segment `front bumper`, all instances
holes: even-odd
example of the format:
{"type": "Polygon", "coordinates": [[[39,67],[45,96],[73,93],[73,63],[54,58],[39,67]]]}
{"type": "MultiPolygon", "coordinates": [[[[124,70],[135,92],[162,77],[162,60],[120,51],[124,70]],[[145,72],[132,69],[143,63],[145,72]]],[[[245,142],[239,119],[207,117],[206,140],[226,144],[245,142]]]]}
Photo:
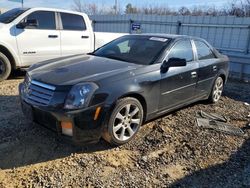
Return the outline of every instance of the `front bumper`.
{"type": "Polygon", "coordinates": [[[21,102],[22,110],[25,116],[30,120],[36,123],[44,126],[58,133],[58,135],[71,140],[77,145],[89,143],[94,143],[98,142],[101,137],[104,126],[106,121],[106,117],[109,110],[109,108],[103,104],[97,105],[87,108],[79,110],[69,111],[63,111],[63,109],[54,109],[48,108],[44,106],[39,106],[32,104],[27,103],[21,94],[21,90],[22,84],[19,87],[20,98],[21,102]],[[66,123],[64,122],[72,124],[72,136],[67,136],[63,135],[62,127],[62,123],[66,123]],[[98,107],[101,109],[99,113],[96,119],[96,112],[98,107]]]}

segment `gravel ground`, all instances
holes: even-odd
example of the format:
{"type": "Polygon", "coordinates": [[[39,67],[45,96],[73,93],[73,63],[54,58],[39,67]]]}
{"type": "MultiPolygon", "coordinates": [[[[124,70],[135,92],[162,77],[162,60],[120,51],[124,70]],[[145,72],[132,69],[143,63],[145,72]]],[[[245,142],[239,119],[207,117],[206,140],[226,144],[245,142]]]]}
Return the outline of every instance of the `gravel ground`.
{"type": "Polygon", "coordinates": [[[250,84],[246,83],[232,82],[228,83],[222,98],[218,103],[213,105],[202,102],[189,106],[144,125],[139,132],[138,136],[131,142],[123,146],[112,148],[102,140],[97,144],[77,147],[65,142],[57,137],[55,133],[35,124],[29,123],[22,114],[19,103],[18,92],[18,85],[23,79],[22,74],[0,83],[0,187],[126,187],[232,187],[250,187],[250,130],[246,130],[246,134],[242,137],[229,135],[211,130],[206,130],[198,127],[195,123],[195,115],[197,111],[202,110],[209,112],[214,112],[226,116],[231,124],[237,127],[245,127],[250,120],[249,116],[250,108],[245,102],[250,103],[250,84]]]}

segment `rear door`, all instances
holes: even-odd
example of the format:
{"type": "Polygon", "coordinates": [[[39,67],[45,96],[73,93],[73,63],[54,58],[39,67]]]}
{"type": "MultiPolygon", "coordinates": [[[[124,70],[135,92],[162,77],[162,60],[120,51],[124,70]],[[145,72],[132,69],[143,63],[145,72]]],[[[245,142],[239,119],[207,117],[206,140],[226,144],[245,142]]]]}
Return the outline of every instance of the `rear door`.
{"type": "Polygon", "coordinates": [[[23,66],[28,66],[37,62],[55,58],[60,57],[60,32],[56,28],[56,23],[55,12],[49,11],[35,11],[28,15],[23,21],[36,19],[38,23],[38,27],[27,27],[23,29],[16,28],[16,37],[19,53],[23,66]]]}
{"type": "Polygon", "coordinates": [[[214,54],[212,50],[208,44],[202,40],[194,40],[195,48],[196,48],[197,56],[199,67],[198,75],[197,90],[197,94],[200,95],[206,95],[210,93],[213,83],[214,80],[218,72],[218,64],[219,60],[214,54]]]}
{"type": "Polygon", "coordinates": [[[58,14],[60,14],[61,22],[61,26],[62,28],[60,32],[61,32],[61,50],[62,56],[66,56],[70,55],[86,53],[87,53],[93,50],[92,43],[92,39],[91,34],[92,30],[87,30],[86,24],[83,16],[82,15],[67,13],[62,13],[62,12],[58,14]]]}
{"type": "Polygon", "coordinates": [[[186,59],[188,65],[181,67],[170,67],[166,73],[161,73],[161,94],[160,99],[159,110],[170,109],[189,101],[195,98],[194,93],[195,95],[195,90],[197,81],[197,77],[198,65],[197,61],[194,61],[194,55],[193,50],[190,39],[184,39],[186,40],[181,40],[175,43],[173,47],[172,47],[167,55],[166,60],[170,58],[177,58],[186,59]]]}

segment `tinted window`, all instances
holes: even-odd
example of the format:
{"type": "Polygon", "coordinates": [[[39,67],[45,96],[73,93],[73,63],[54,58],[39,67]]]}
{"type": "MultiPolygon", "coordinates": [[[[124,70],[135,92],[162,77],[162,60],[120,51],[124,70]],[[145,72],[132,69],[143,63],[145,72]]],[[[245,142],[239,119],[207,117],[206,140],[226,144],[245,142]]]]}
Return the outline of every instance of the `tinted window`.
{"type": "Polygon", "coordinates": [[[215,57],[212,51],[211,50],[204,42],[200,41],[194,41],[195,44],[197,49],[198,59],[201,60],[206,59],[210,59],[215,58],[215,57]]]}
{"type": "Polygon", "coordinates": [[[154,62],[159,56],[165,48],[168,43],[168,39],[166,38],[161,37],[139,36],[124,36],[113,41],[102,47],[94,52],[93,55],[110,58],[133,63],[137,64],[148,65],[154,62]]]}
{"type": "Polygon", "coordinates": [[[3,23],[9,23],[11,22],[26,11],[27,10],[29,9],[18,8],[14,8],[16,9],[12,9],[0,15],[0,22],[3,23]]]}
{"type": "Polygon", "coordinates": [[[86,30],[86,27],[83,17],[79,15],[70,14],[66,13],[61,13],[60,12],[62,21],[63,29],[68,30],[86,30]]]}
{"type": "Polygon", "coordinates": [[[127,40],[117,45],[119,47],[120,53],[128,53],[130,50],[129,41],[127,40]]]}
{"type": "Polygon", "coordinates": [[[171,49],[169,54],[168,55],[168,59],[171,58],[177,58],[186,59],[187,63],[188,62],[193,60],[193,54],[191,42],[188,40],[183,40],[185,41],[180,41],[176,43],[172,49],[171,49]]]}
{"type": "Polygon", "coordinates": [[[56,29],[55,17],[55,13],[54,12],[44,11],[37,11],[32,13],[25,19],[29,20],[36,19],[38,23],[38,25],[37,29],[56,29]]]}

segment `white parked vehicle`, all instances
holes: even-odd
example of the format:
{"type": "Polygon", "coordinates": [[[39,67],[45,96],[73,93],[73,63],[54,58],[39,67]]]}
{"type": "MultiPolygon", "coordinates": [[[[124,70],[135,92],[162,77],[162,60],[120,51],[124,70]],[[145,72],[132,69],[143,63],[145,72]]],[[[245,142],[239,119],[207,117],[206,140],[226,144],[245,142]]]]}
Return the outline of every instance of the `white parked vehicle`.
{"type": "Polygon", "coordinates": [[[55,58],[77,54],[92,52],[97,48],[125,34],[113,33],[93,33],[91,22],[87,14],[76,12],[57,9],[45,8],[15,8],[1,15],[0,16],[0,81],[6,79],[10,74],[11,70],[29,66],[35,63],[55,58]]]}

